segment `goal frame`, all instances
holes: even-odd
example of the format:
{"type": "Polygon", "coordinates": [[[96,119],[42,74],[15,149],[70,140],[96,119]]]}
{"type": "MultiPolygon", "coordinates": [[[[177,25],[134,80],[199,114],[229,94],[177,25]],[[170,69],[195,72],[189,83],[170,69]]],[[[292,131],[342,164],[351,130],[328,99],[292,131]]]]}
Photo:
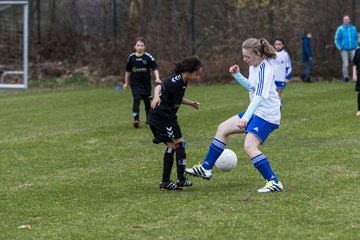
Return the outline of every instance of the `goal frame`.
{"type": "Polygon", "coordinates": [[[23,61],[23,69],[21,70],[4,71],[0,79],[0,88],[10,88],[17,89],[21,88],[26,89],[28,88],[28,26],[29,6],[29,2],[27,1],[0,1],[0,5],[22,5],[23,7],[23,61]],[[8,75],[23,75],[23,83],[19,84],[5,84],[4,82],[4,78],[8,75]]]}

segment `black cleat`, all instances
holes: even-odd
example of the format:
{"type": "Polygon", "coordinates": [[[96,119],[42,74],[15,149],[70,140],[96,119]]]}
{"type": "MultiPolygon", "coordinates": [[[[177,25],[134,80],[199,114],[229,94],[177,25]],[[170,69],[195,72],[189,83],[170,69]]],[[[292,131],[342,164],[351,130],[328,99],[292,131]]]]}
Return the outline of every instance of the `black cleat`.
{"type": "Polygon", "coordinates": [[[168,182],[160,182],[160,185],[159,186],[160,190],[183,190],[177,186],[174,182],[170,181],[168,182]]]}
{"type": "Polygon", "coordinates": [[[185,178],[186,179],[181,180],[177,180],[176,184],[178,188],[179,186],[179,188],[186,187],[190,187],[194,184],[192,182],[185,178]]]}
{"type": "Polygon", "coordinates": [[[135,128],[139,128],[140,124],[140,121],[139,120],[135,120],[133,121],[133,125],[135,128]]]}

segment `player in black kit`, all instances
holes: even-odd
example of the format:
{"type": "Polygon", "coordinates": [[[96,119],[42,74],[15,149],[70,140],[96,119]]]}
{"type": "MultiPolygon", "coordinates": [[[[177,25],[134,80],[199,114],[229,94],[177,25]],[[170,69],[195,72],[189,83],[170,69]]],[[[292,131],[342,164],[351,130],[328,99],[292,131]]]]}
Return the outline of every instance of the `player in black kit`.
{"type": "Polygon", "coordinates": [[[161,82],[159,75],[159,68],[153,56],[147,52],[145,52],[145,40],[140,37],[136,39],[136,43],[134,47],[136,51],[129,55],[126,67],[124,89],[127,89],[130,77],[130,84],[132,92],[133,98],[133,118],[134,116],[133,125],[136,128],[138,128],[140,124],[140,120],[139,115],[140,111],[139,107],[140,105],[140,101],[143,100],[145,106],[146,116],[147,119],[150,108],[150,103],[152,98],[151,93],[151,82],[150,67],[154,72],[156,82],[161,82]]]}
{"type": "Polygon", "coordinates": [[[164,81],[155,87],[154,92],[154,98],[151,104],[151,109],[149,113],[149,117],[147,123],[149,124],[154,136],[153,142],[157,144],[159,143],[163,143],[167,146],[163,160],[163,171],[162,180],[160,183],[160,189],[165,190],[179,190],[185,187],[192,186],[192,182],[188,181],[184,176],[186,160],[185,143],[180,127],[177,120],[177,112],[181,104],[189,105],[198,110],[200,104],[198,102],[187,99],[184,96],[188,82],[194,82],[198,81],[202,72],[202,62],[198,59],[193,57],[184,59],[182,62],[175,64],[174,75],[164,81]],[[177,176],[176,184],[170,180],[170,177],[175,154],[176,152],[177,176]]]}

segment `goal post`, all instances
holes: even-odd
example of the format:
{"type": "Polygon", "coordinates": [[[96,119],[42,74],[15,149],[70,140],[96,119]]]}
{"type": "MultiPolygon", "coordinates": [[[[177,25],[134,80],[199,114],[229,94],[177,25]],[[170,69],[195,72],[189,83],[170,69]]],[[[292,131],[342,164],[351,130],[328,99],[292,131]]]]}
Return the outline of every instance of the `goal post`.
{"type": "Polygon", "coordinates": [[[28,88],[28,27],[29,1],[0,1],[0,88],[28,88]]]}

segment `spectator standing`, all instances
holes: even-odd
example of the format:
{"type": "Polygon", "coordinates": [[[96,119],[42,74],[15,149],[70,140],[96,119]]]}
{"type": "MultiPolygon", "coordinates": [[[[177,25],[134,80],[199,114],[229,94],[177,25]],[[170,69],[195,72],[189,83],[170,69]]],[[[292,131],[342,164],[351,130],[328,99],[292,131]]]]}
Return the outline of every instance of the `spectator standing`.
{"type": "Polygon", "coordinates": [[[348,71],[349,65],[349,58],[351,62],[352,61],[355,53],[355,51],[358,46],[358,34],[357,30],[355,26],[351,24],[350,18],[347,14],[343,18],[343,24],[337,28],[337,30],[335,34],[335,39],[334,39],[336,47],[339,49],[341,55],[342,61],[342,70],[343,78],[345,82],[349,82],[349,75],[348,71]]]}
{"type": "Polygon", "coordinates": [[[305,82],[306,82],[310,83],[311,81],[310,77],[312,70],[312,51],[311,47],[310,40],[312,37],[312,33],[309,31],[305,31],[302,40],[302,60],[306,65],[305,64],[305,69],[302,75],[301,74],[301,79],[305,82]]]}

